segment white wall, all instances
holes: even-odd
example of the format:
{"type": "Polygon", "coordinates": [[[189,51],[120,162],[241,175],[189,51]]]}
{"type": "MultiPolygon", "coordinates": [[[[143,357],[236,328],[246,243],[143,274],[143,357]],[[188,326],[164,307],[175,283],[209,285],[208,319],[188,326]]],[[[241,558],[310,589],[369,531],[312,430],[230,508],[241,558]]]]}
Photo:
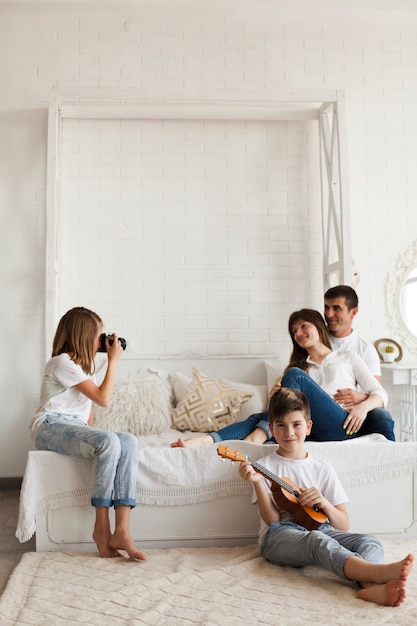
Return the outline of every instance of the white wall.
{"type": "MultiPolygon", "coordinates": [[[[357,288],[361,305],[356,329],[370,340],[394,335],[386,320],[384,283],[397,258],[417,237],[416,200],[417,129],[415,106],[417,91],[417,9],[414,2],[318,2],[312,11],[308,1],[289,3],[277,0],[241,0],[126,2],[32,2],[0,2],[0,107],[0,207],[3,222],[0,253],[2,346],[0,367],[3,408],[0,423],[0,477],[22,475],[28,448],[32,446],[27,426],[37,402],[40,379],[46,355],[44,350],[46,141],[48,99],[53,87],[75,93],[82,89],[128,90],[137,97],[227,98],[232,96],[276,98],[282,90],[343,89],[346,97],[353,256],[359,264],[362,278],[357,288]]],[[[189,293],[192,275],[158,275],[160,290],[154,290],[155,301],[143,281],[132,302],[124,289],[116,294],[124,310],[137,312],[137,326],[147,329],[138,341],[163,333],[163,341],[149,341],[144,354],[172,354],[207,348],[208,353],[275,354],[286,346],[286,315],[302,305],[321,306],[319,225],[312,218],[317,210],[317,191],[313,183],[315,142],[310,128],[300,132],[288,125],[273,132],[285,134],[286,166],[280,162],[278,182],[265,171],[262,178],[286,192],[270,209],[264,188],[253,214],[247,211],[250,171],[243,180],[245,210],[231,212],[226,203],[208,210],[207,196],[188,222],[182,221],[181,239],[187,241],[189,255],[205,228],[227,228],[219,243],[229,284],[238,278],[247,295],[261,291],[260,300],[246,301],[242,332],[230,333],[230,319],[236,319],[240,301],[231,302],[227,281],[222,280],[220,292],[209,286],[220,277],[209,256],[203,270],[205,287],[201,294],[202,306],[210,300],[210,315],[193,314],[168,297],[168,280],[178,280],[182,293],[189,293]],[[268,253],[259,276],[235,275],[236,265],[228,247],[248,255],[256,245],[250,235],[254,227],[268,249],[277,250],[281,257],[268,253]],[[274,314],[269,295],[272,284],[281,299],[280,315],[272,329],[263,311],[274,314]],[[270,229],[259,228],[260,217],[266,215],[270,229]],[[296,229],[291,228],[296,213],[296,229]]],[[[73,161],[68,163],[65,198],[67,243],[79,227],[91,237],[97,226],[90,218],[78,221],[80,179],[89,186],[99,181],[98,173],[82,166],[83,147],[74,142],[73,161]]],[[[183,191],[177,205],[171,201],[169,213],[153,212],[135,214],[134,228],[159,227],[168,235],[178,227],[175,211],[186,206],[183,191]]],[[[62,301],[62,305],[91,304],[88,287],[83,291],[82,276],[65,265],[61,270],[68,290],[86,302],[62,301]]],[[[109,326],[124,322],[119,308],[111,308],[111,297],[104,310],[98,310],[109,326]]],[[[105,268],[116,282],[124,269],[115,265],[105,268]]],[[[164,256],[164,268],[172,249],[153,251],[164,256]]],[[[99,277],[101,267],[96,264],[94,278],[99,277]]],[[[135,263],[130,272],[135,280],[135,263]]]]}

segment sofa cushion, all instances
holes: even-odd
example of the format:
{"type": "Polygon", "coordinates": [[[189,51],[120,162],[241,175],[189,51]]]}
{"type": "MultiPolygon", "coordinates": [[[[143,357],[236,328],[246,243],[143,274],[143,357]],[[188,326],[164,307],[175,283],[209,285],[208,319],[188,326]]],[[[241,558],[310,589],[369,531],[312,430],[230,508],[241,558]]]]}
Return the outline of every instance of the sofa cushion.
{"type": "Polygon", "coordinates": [[[106,408],[95,406],[95,426],[107,430],[129,432],[138,435],[158,434],[169,429],[171,425],[172,399],[172,391],[170,383],[157,374],[150,373],[146,375],[142,375],[118,381],[115,385],[110,404],[106,408]]]}
{"type": "Polygon", "coordinates": [[[227,384],[211,379],[193,367],[193,377],[187,389],[185,397],[179,401],[172,414],[172,426],[180,430],[189,430],[197,432],[213,432],[238,420],[242,405],[250,399],[253,394],[235,389],[227,384]]]}

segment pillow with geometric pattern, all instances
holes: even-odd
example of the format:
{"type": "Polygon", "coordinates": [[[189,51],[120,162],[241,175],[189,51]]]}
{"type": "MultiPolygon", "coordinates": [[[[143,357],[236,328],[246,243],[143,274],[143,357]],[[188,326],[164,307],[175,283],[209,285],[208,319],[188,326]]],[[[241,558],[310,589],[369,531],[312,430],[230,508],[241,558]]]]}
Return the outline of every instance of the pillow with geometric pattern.
{"type": "Polygon", "coordinates": [[[193,377],[188,387],[185,398],[178,403],[172,414],[172,427],[181,431],[188,430],[199,432],[214,432],[238,420],[241,406],[251,398],[253,394],[239,391],[228,385],[212,379],[193,367],[193,377]]]}

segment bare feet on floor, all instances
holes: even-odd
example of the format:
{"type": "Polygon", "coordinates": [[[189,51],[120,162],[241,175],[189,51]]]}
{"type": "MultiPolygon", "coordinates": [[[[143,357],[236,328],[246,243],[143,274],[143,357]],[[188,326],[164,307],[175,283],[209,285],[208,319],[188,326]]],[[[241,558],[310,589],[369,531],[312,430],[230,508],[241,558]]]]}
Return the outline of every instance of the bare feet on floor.
{"type": "Polygon", "coordinates": [[[110,547],[111,532],[100,532],[99,530],[95,529],[93,533],[93,538],[96,544],[100,557],[105,558],[112,558],[121,556],[121,554],[116,550],[110,547]]]}
{"type": "Polygon", "coordinates": [[[128,530],[125,531],[121,530],[116,530],[110,539],[109,544],[109,549],[118,552],[121,550],[125,551],[131,559],[141,560],[142,561],[146,560],[146,555],[137,548],[128,530]]]}
{"type": "Polygon", "coordinates": [[[407,580],[413,566],[414,556],[410,554],[402,560],[396,563],[388,564],[381,569],[382,577],[382,582],[377,584],[369,585],[369,584],[358,592],[357,597],[380,605],[396,607],[403,603],[406,596],[406,586],[407,580]]]}

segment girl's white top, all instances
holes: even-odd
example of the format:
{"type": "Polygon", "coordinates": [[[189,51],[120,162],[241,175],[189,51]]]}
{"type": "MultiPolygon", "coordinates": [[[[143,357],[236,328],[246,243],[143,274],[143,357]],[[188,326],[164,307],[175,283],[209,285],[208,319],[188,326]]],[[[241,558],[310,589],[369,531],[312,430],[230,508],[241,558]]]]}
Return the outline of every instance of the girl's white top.
{"type": "Polygon", "coordinates": [[[33,435],[35,433],[39,425],[48,414],[53,413],[64,414],[80,419],[86,423],[89,419],[92,403],[92,401],[74,386],[90,378],[95,383],[95,376],[86,374],[79,365],[73,362],[67,353],[63,353],[53,357],[46,363],[40,395],[40,405],[33,418],[30,427],[33,435]]]}

